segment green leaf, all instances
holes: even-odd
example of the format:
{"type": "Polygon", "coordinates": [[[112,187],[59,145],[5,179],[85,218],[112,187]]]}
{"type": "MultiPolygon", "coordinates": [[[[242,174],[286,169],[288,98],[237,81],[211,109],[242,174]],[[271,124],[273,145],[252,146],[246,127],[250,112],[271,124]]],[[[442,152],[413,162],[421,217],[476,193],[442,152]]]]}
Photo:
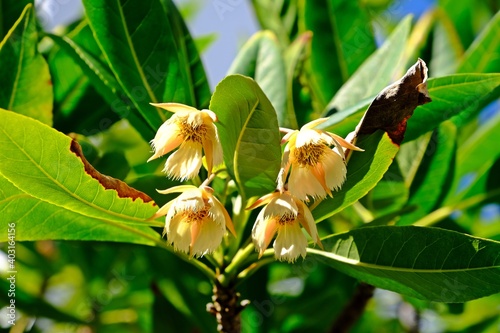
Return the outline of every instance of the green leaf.
{"type": "Polygon", "coordinates": [[[361,137],[355,144],[366,151],[363,152],[352,152],[347,167],[347,174],[346,181],[341,189],[333,194],[333,198],[329,198],[321,202],[312,212],[316,221],[321,221],[333,215],[346,207],[351,205],[366,195],[382,178],[392,163],[393,159],[398,151],[399,147],[391,141],[387,134],[381,131],[377,131],[372,135],[361,137]]]}
{"type": "MultiPolygon", "coordinates": [[[[173,39],[178,51],[179,61],[181,69],[180,73],[183,80],[185,89],[187,89],[186,95],[188,96],[185,103],[198,107],[199,109],[206,108],[210,102],[211,94],[203,64],[201,61],[200,54],[179,11],[171,0],[160,0],[165,8],[167,17],[167,21],[170,25],[173,32],[173,39]]],[[[169,100],[170,95],[174,96],[171,92],[169,96],[169,87],[167,86],[165,91],[164,100],[169,100]]]]}
{"type": "Polygon", "coordinates": [[[164,114],[147,103],[151,102],[172,101],[191,105],[198,107],[208,102],[209,95],[208,84],[198,55],[192,40],[187,32],[178,12],[170,1],[166,1],[165,7],[157,0],[108,1],[102,0],[83,0],[89,22],[97,41],[118,81],[138,111],[138,116],[142,117],[155,132],[165,119],[164,114]]]}
{"type": "Polygon", "coordinates": [[[435,132],[426,148],[422,161],[410,188],[410,198],[407,205],[416,205],[418,209],[409,214],[403,215],[397,224],[400,225],[409,225],[421,218],[439,206],[450,188],[455,166],[456,142],[456,128],[451,122],[445,122],[440,125],[439,130],[435,132]]]}
{"type": "Polygon", "coordinates": [[[208,50],[213,43],[217,40],[218,36],[216,33],[209,33],[198,37],[194,39],[194,42],[198,51],[202,54],[208,50]]]}
{"type": "MultiPolygon", "coordinates": [[[[407,121],[412,115],[415,109],[419,105],[430,102],[426,89],[427,69],[426,64],[419,58],[416,63],[411,67],[401,79],[381,91],[373,101],[364,115],[362,120],[349,140],[365,151],[363,152],[350,152],[348,161],[346,182],[338,193],[334,194],[333,198],[322,201],[312,215],[319,220],[329,217],[343,208],[347,207],[366,195],[382,178],[392,163],[405,134],[407,121]]],[[[398,170],[398,179],[403,179],[398,170]]]]}
{"type": "Polygon", "coordinates": [[[27,4],[33,4],[35,0],[4,0],[0,2],[0,39],[3,39],[11,28],[13,27],[16,21],[23,11],[27,4]]]}
{"type": "Polygon", "coordinates": [[[404,181],[397,161],[394,161],[386,172],[381,180],[360,202],[368,209],[369,209],[374,218],[378,218],[400,210],[401,210],[408,200],[409,195],[409,191],[404,181]]]}
{"type": "Polygon", "coordinates": [[[499,92],[496,88],[500,86],[500,74],[457,74],[438,78],[429,79],[427,84],[428,90],[433,102],[425,105],[419,106],[415,111],[413,116],[408,122],[408,126],[405,137],[405,141],[410,141],[425,133],[430,131],[437,127],[440,123],[453,117],[454,116],[467,118],[471,114],[483,108],[484,104],[499,96],[499,92]]]}
{"type": "Polygon", "coordinates": [[[461,39],[461,43],[466,49],[470,44],[474,38],[475,33],[473,27],[473,15],[476,11],[479,4],[477,1],[471,0],[462,0],[458,7],[456,2],[451,0],[438,0],[439,6],[450,18],[453,23],[458,35],[461,39]]]}
{"type": "MultiPolygon", "coordinates": [[[[500,156],[500,151],[498,143],[500,139],[500,114],[497,115],[484,124],[460,146],[457,152],[456,174],[455,175],[452,190],[447,202],[457,202],[466,196],[469,196],[468,190],[472,188],[479,181],[486,181],[486,179],[480,176],[486,175],[500,156]],[[463,182],[468,178],[472,177],[470,182],[463,182]]],[[[487,191],[483,187],[482,191],[487,191]]]]}
{"type": "MultiPolygon", "coordinates": [[[[16,241],[59,240],[104,241],[122,242],[155,246],[154,239],[159,239],[159,235],[146,226],[132,226],[104,219],[89,217],[89,214],[81,214],[73,211],[68,208],[54,205],[31,196],[25,193],[11,196],[0,201],[0,213],[4,221],[15,223],[16,235],[16,241]]],[[[6,232],[0,235],[0,241],[4,242],[8,240],[6,232]]]]}
{"type": "Polygon", "coordinates": [[[217,125],[224,154],[224,161],[232,178],[236,181],[241,193],[248,198],[272,192],[275,188],[281,161],[280,137],[276,113],[271,103],[255,81],[250,78],[240,75],[230,75],[221,81],[217,86],[211,100],[210,109],[217,114],[219,121],[217,125]]]}
{"type": "Polygon", "coordinates": [[[361,120],[365,112],[375,97],[371,96],[362,100],[352,106],[330,115],[328,120],[321,124],[316,127],[328,131],[332,132],[343,137],[345,137],[354,130],[361,120]]]}
{"type": "Polygon", "coordinates": [[[416,298],[439,302],[464,302],[500,292],[500,242],[478,238],[452,231],[436,228],[382,226],[384,227],[367,227],[332,236],[322,241],[326,251],[307,249],[316,258],[349,275],[380,288],[386,289],[416,298]]]}
{"type": "Polygon", "coordinates": [[[432,39],[432,56],[429,69],[433,76],[436,77],[447,75],[454,73],[460,58],[463,54],[463,48],[456,30],[447,14],[441,10],[437,9],[436,12],[436,19],[432,39]]]}
{"type": "Polygon", "coordinates": [[[286,115],[286,100],[287,96],[286,85],[286,74],[284,62],[276,36],[270,31],[259,31],[248,40],[239,52],[228,71],[228,75],[233,74],[240,74],[251,77],[257,82],[274,107],[279,117],[279,121],[280,126],[285,126],[283,122],[286,115]]]}
{"type": "Polygon", "coordinates": [[[26,237],[40,237],[36,239],[45,239],[44,234],[49,232],[59,239],[93,239],[90,237],[117,239],[113,230],[120,229],[130,233],[129,241],[152,244],[161,237],[149,227],[146,219],[152,216],[157,209],[152,202],[146,203],[135,195],[132,199],[131,188],[106,188],[100,183],[104,179],[96,179],[90,176],[82,161],[72,147],[72,139],[33,119],[8,111],[0,110],[0,171],[3,176],[28,195],[39,200],[42,206],[31,213],[29,208],[36,204],[30,197],[20,195],[21,201],[11,197],[3,200],[3,209],[12,214],[22,214],[17,218],[26,220],[26,225],[20,225],[26,232],[26,237]],[[47,222],[52,228],[40,230],[39,235],[34,235],[29,229],[42,222],[47,222]],[[67,236],[70,231],[78,235],[67,236]],[[75,217],[75,224],[69,223],[75,217]]]}
{"type": "Polygon", "coordinates": [[[307,56],[307,52],[312,36],[312,32],[305,32],[298,36],[294,42],[286,48],[284,55],[284,59],[286,71],[286,87],[287,91],[286,93],[287,99],[285,112],[282,113],[278,113],[279,124],[283,127],[293,129],[300,128],[298,119],[302,118],[303,120],[306,113],[301,103],[296,103],[296,98],[300,96],[301,92],[304,88],[300,78],[304,61],[307,56]]]}
{"type": "MultiPolygon", "coordinates": [[[[345,118],[349,116],[356,116],[354,122],[358,123],[362,116],[361,110],[364,111],[372,99],[393,80],[394,75],[402,71],[404,64],[402,60],[411,25],[411,17],[407,17],[398,25],[383,45],[368,58],[357,70],[335,95],[326,108],[325,114],[330,114],[334,113],[334,117],[340,117],[345,118]],[[359,104],[364,103],[364,108],[359,104]]],[[[330,120],[322,124],[322,128],[329,128],[334,124],[338,123],[340,119],[332,117],[330,120]]]]}
{"type": "Polygon", "coordinates": [[[52,113],[53,93],[51,80],[47,63],[37,49],[38,43],[38,36],[33,7],[30,3],[25,8],[21,16],[0,44],[0,77],[2,77],[3,86],[0,90],[0,107],[26,115],[39,120],[47,124],[52,124],[52,113]]]}
{"type": "MultiPolygon", "coordinates": [[[[120,118],[105,101],[101,95],[92,84],[90,78],[94,72],[88,75],[84,74],[84,69],[88,67],[87,63],[78,63],[79,56],[75,53],[69,52],[63,47],[57,46],[58,42],[63,42],[67,44],[62,38],[56,36],[55,46],[51,50],[47,59],[54,87],[54,123],[53,127],[67,133],[71,132],[82,133],[87,136],[106,129],[120,118]]],[[[73,41],[78,41],[85,45],[87,50],[100,54],[100,50],[93,37],[92,32],[86,21],[82,21],[64,37],[73,41]]]]}
{"type": "MultiPolygon", "coordinates": [[[[106,101],[113,111],[121,118],[127,118],[147,142],[155,135],[155,130],[139,115],[131,109],[126,100],[126,96],[121,87],[107,66],[103,63],[91,53],[84,49],[74,41],[66,36],[62,37],[54,35],[49,36],[60,49],[76,63],[98,92],[106,101]]],[[[89,136],[108,128],[112,124],[112,120],[107,117],[103,117],[98,122],[98,130],[90,130],[84,126],[82,134],[89,136]]]]}
{"type": "Polygon", "coordinates": [[[278,1],[256,0],[252,0],[251,2],[257,18],[262,29],[270,30],[274,32],[282,45],[288,45],[293,38],[297,31],[297,1],[280,0],[278,1]]]}
{"type": "Polygon", "coordinates": [[[322,0],[320,1],[303,1],[302,6],[299,10],[303,24],[302,31],[309,30],[313,32],[311,59],[311,67],[313,78],[316,83],[320,104],[324,106],[357,69],[376,49],[370,19],[364,8],[359,6],[358,3],[346,0],[322,0]]]}
{"type": "MultiPolygon", "coordinates": [[[[43,299],[43,296],[34,296],[16,285],[15,292],[15,303],[16,308],[21,309],[25,313],[35,317],[40,317],[49,318],[59,322],[71,323],[75,325],[84,325],[85,321],[70,314],[61,311],[43,299]]],[[[3,295],[7,295],[12,291],[10,282],[6,279],[9,277],[8,275],[0,280],[0,291],[3,295]]],[[[11,305],[6,302],[10,301],[5,297],[1,302],[2,305],[11,305]]]]}
{"type": "Polygon", "coordinates": [[[500,34],[500,12],[498,12],[490,21],[478,37],[474,41],[465,54],[457,69],[457,73],[478,72],[487,73],[500,72],[500,40],[498,37],[500,34]]]}

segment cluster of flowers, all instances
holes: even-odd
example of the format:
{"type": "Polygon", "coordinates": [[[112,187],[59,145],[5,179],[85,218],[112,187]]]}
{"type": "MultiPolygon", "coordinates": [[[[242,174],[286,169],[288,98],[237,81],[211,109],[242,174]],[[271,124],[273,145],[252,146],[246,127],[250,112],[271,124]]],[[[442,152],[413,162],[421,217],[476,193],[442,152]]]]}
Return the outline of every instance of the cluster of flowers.
{"type": "MultiPolygon", "coordinates": [[[[282,145],[286,143],[276,191],[260,198],[247,209],[252,209],[265,205],[258,215],[252,231],[253,242],[261,257],[277,233],[274,245],[276,259],[294,262],[299,256],[306,257],[307,240],[300,226],[306,230],[316,244],[321,245],[314,219],[306,203],[312,198],[320,200],[332,194],[332,190],[340,188],[346,177],[344,149],[361,150],[335,134],[316,129],[327,118],[322,118],[306,124],[299,130],[282,129],[285,134],[282,140],[282,145]]],[[[202,164],[202,151],[204,152],[209,175],[211,176],[213,167],[222,163],[222,150],[215,124],[217,120],[216,114],[209,110],[198,110],[192,107],[176,103],[159,103],[153,105],[175,113],[159,129],[155,137],[151,142],[154,154],[148,161],[166,154],[179,147],[166,161],[164,171],[170,177],[181,180],[187,180],[197,176],[202,164]]],[[[231,218],[210,187],[204,183],[199,187],[184,185],[178,186],[159,192],[164,194],[173,193],[183,193],[160,208],[155,217],[166,215],[165,233],[168,241],[175,249],[197,257],[214,251],[221,243],[227,229],[235,236],[235,231],[231,218]]]]}

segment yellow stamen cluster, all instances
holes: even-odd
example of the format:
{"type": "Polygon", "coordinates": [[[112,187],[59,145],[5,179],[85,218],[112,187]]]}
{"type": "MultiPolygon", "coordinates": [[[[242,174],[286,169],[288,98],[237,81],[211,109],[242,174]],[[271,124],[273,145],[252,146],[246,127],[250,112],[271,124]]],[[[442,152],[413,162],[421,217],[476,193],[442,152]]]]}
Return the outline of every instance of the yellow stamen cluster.
{"type": "Polygon", "coordinates": [[[185,141],[189,141],[196,142],[200,144],[202,144],[208,130],[206,125],[203,124],[199,125],[194,125],[190,124],[187,120],[183,120],[180,126],[179,125],[181,134],[185,139],[185,141]]]}
{"type": "Polygon", "coordinates": [[[325,144],[308,144],[301,147],[297,147],[294,151],[294,157],[297,162],[300,166],[311,166],[315,165],[321,161],[323,156],[325,153],[325,144]]]}

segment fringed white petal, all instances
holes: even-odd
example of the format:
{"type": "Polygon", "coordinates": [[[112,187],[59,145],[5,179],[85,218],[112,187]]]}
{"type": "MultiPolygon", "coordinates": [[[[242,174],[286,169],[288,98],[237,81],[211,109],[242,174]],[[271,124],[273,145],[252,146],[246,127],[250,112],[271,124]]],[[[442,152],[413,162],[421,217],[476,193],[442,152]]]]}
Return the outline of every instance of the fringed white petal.
{"type": "Polygon", "coordinates": [[[183,181],[186,180],[191,179],[197,175],[202,165],[202,148],[200,144],[189,142],[184,142],[177,151],[170,155],[166,162],[164,170],[170,177],[183,181]]]}
{"type": "Polygon", "coordinates": [[[175,120],[170,119],[163,124],[162,124],[156,134],[154,139],[150,142],[154,152],[154,155],[149,158],[148,162],[159,157],[164,155],[176,148],[182,143],[182,138],[180,135],[179,127],[176,125],[175,120]]]}
{"type": "Polygon", "coordinates": [[[323,199],[327,194],[319,181],[318,181],[307,167],[301,167],[297,165],[293,165],[288,182],[288,189],[290,193],[298,198],[298,199],[307,201],[309,195],[310,197],[323,199]]]}
{"type": "Polygon", "coordinates": [[[336,190],[340,189],[346,178],[347,169],[344,161],[342,157],[338,153],[333,150],[329,150],[324,156],[322,162],[325,173],[326,179],[326,184],[329,189],[336,190]]]}
{"type": "Polygon", "coordinates": [[[167,224],[165,230],[167,236],[167,240],[169,244],[173,245],[175,251],[181,251],[185,253],[189,253],[191,240],[191,231],[190,229],[191,225],[186,221],[182,214],[176,214],[167,224]]]}
{"type": "Polygon", "coordinates": [[[190,252],[192,256],[198,257],[206,254],[211,253],[221,244],[223,236],[225,232],[225,228],[223,223],[218,222],[211,218],[207,218],[201,222],[198,222],[198,226],[199,230],[196,239],[192,239],[192,243],[190,252]]]}
{"type": "Polygon", "coordinates": [[[297,135],[297,136],[295,144],[296,149],[306,145],[313,144],[318,144],[322,142],[322,138],[320,133],[314,129],[302,128],[297,135]]]}
{"type": "Polygon", "coordinates": [[[316,223],[312,214],[307,205],[300,201],[296,204],[301,208],[299,208],[300,214],[299,213],[300,218],[299,222],[301,223],[305,230],[306,230],[313,240],[316,243],[322,247],[322,245],[318,234],[317,229],[316,223]]]}
{"type": "Polygon", "coordinates": [[[176,198],[173,208],[176,212],[182,212],[191,211],[196,212],[204,208],[205,204],[202,194],[201,189],[197,188],[193,188],[184,192],[176,198]]]}
{"type": "Polygon", "coordinates": [[[287,261],[291,263],[295,262],[298,257],[301,256],[304,258],[306,257],[307,240],[300,227],[296,221],[295,223],[289,223],[285,224],[278,229],[278,234],[274,243],[275,256],[278,260],[283,261],[287,261]]]}
{"type": "Polygon", "coordinates": [[[260,211],[258,215],[255,223],[252,230],[252,238],[254,245],[256,249],[259,253],[261,255],[269,245],[276,232],[277,228],[276,222],[274,217],[265,217],[265,208],[260,211]]]}

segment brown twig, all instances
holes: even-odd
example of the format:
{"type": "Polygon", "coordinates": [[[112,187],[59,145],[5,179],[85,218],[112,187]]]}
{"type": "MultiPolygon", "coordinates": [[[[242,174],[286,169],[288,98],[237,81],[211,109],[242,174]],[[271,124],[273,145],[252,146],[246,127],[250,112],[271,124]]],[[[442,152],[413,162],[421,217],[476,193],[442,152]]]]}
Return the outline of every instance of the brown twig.
{"type": "Polygon", "coordinates": [[[333,324],[329,332],[332,333],[345,333],[349,331],[361,316],[363,313],[367,303],[373,295],[375,287],[364,283],[360,283],[350,301],[344,308],[333,324]]]}
{"type": "Polygon", "coordinates": [[[240,296],[233,286],[224,287],[220,283],[216,282],[213,289],[212,303],[207,304],[207,311],[215,316],[217,320],[218,326],[217,328],[219,332],[228,333],[237,333],[241,332],[241,320],[240,313],[249,302],[250,301],[245,300],[241,302],[238,302],[240,296]]]}

